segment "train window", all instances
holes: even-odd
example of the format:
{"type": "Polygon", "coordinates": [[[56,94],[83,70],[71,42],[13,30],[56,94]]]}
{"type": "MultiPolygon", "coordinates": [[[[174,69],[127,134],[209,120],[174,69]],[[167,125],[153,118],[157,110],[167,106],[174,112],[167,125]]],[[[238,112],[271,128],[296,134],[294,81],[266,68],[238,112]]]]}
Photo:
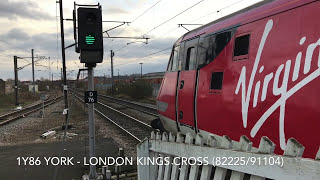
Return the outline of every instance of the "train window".
{"type": "Polygon", "coordinates": [[[249,44],[250,34],[245,34],[247,35],[240,36],[235,38],[234,49],[234,60],[238,60],[247,59],[248,57],[249,44]]]}
{"type": "Polygon", "coordinates": [[[170,56],[169,62],[167,67],[167,71],[171,71],[172,67],[173,55],[173,51],[170,56]]]}
{"type": "Polygon", "coordinates": [[[176,71],[178,68],[177,69],[178,65],[179,49],[180,46],[176,46],[173,50],[171,57],[170,64],[168,70],[171,71],[176,71]]]}
{"type": "Polygon", "coordinates": [[[198,56],[199,60],[199,67],[202,67],[208,64],[214,60],[222,51],[224,49],[231,39],[231,38],[234,33],[234,31],[227,31],[221,33],[208,36],[204,37],[200,43],[199,44],[198,56]]]}
{"type": "Polygon", "coordinates": [[[220,90],[222,89],[223,73],[224,72],[213,72],[212,74],[211,83],[211,87],[210,89],[216,90],[220,90]]]}
{"type": "Polygon", "coordinates": [[[195,66],[196,60],[195,53],[195,49],[194,47],[190,47],[189,49],[188,47],[186,61],[185,66],[185,70],[193,70],[195,66]]]}
{"type": "Polygon", "coordinates": [[[181,58],[179,58],[178,61],[178,71],[180,71],[181,70],[182,64],[181,58]]]}

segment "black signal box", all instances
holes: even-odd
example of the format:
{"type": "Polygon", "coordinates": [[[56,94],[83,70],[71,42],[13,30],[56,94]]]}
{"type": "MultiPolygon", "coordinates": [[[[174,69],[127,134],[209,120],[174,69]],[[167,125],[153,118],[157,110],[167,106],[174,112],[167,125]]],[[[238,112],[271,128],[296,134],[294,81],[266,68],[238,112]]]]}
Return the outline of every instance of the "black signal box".
{"type": "Polygon", "coordinates": [[[80,50],[99,50],[103,49],[103,45],[102,26],[102,13],[100,8],[78,8],[78,42],[78,46],[80,50]]]}
{"type": "Polygon", "coordinates": [[[81,7],[77,9],[78,21],[78,48],[81,54],[80,56],[81,62],[82,63],[90,64],[101,63],[103,58],[103,50],[102,19],[102,15],[101,6],[98,7],[100,8],[85,8],[81,7]]]}

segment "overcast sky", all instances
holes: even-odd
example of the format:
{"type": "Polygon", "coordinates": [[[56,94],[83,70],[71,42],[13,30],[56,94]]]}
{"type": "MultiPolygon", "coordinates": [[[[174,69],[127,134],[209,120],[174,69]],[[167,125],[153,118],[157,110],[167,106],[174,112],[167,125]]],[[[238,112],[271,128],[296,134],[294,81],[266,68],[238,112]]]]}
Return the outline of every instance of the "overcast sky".
{"type": "MultiPolygon", "coordinates": [[[[125,25],[109,32],[110,36],[140,37],[144,36],[150,38],[148,44],[144,44],[143,40],[127,45],[127,43],[133,42],[138,40],[122,39],[104,39],[104,58],[103,63],[97,65],[95,72],[96,76],[110,75],[110,50],[115,51],[114,62],[114,70],[116,75],[119,69],[120,75],[127,74],[140,73],[140,62],[143,62],[143,73],[165,71],[167,63],[170,53],[170,49],[150,56],[148,55],[171,47],[178,38],[188,31],[177,24],[205,24],[256,3],[261,0],[158,0],[79,0],[75,3],[82,4],[95,4],[99,2],[102,6],[103,20],[108,21],[122,21],[131,22],[129,26],[125,25]],[[188,10],[190,6],[195,6],[188,10]]],[[[31,49],[34,49],[35,56],[43,56],[50,57],[50,64],[48,59],[41,60],[35,68],[35,73],[36,79],[45,78],[49,78],[49,69],[47,68],[51,63],[51,71],[56,79],[60,78],[61,58],[61,54],[60,29],[58,5],[55,0],[0,0],[1,4],[0,9],[0,79],[14,78],[13,65],[13,56],[26,57],[31,57],[31,49]]],[[[82,65],[79,60],[79,54],[74,52],[74,48],[69,48],[66,52],[68,78],[75,78],[78,70],[82,65]]],[[[73,43],[73,29],[71,21],[65,21],[65,45],[67,46],[73,43]]],[[[72,18],[73,5],[74,1],[68,0],[63,0],[64,18],[72,18]]],[[[30,65],[19,71],[19,80],[32,80],[32,74],[31,67],[30,65]]],[[[31,58],[17,60],[19,67],[30,64],[31,58]]],[[[103,23],[103,30],[107,30],[119,25],[118,23],[103,23]]],[[[198,25],[190,25],[185,27],[191,30],[198,27],[198,25]]]]}

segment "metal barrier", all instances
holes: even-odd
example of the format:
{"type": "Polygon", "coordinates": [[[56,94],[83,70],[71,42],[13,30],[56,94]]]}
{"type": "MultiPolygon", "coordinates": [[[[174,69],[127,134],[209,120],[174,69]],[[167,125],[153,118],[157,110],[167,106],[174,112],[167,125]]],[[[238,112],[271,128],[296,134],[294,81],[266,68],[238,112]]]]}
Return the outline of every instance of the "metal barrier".
{"type": "Polygon", "coordinates": [[[304,147],[298,142],[294,138],[290,138],[287,142],[287,147],[283,155],[272,154],[275,148],[275,144],[267,137],[262,137],[260,143],[259,148],[252,147],[252,143],[246,136],[242,136],[239,142],[230,140],[227,136],[219,137],[213,135],[204,140],[199,133],[194,139],[189,133],[185,136],[179,133],[176,136],[172,133],[165,133],[161,134],[152,132],[150,139],[146,139],[137,146],[138,164],[138,179],[141,180],[187,180],[185,179],[194,180],[208,180],[212,178],[215,180],[222,180],[226,179],[235,180],[248,179],[252,180],[277,179],[301,179],[305,180],[310,179],[320,179],[320,148],[315,159],[302,158],[304,147]]]}

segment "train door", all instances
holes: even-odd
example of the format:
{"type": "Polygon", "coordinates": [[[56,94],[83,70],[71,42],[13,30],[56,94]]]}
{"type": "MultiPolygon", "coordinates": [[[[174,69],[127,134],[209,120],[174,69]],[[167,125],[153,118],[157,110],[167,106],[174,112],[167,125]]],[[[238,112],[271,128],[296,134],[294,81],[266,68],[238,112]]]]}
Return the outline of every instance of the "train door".
{"type": "Polygon", "coordinates": [[[182,65],[181,70],[179,74],[179,78],[177,88],[177,116],[178,122],[180,129],[183,133],[189,132],[193,133],[196,128],[195,115],[195,88],[197,76],[196,63],[197,46],[199,37],[191,40],[184,42],[181,47],[181,51],[180,55],[182,60],[182,65]]]}
{"type": "Polygon", "coordinates": [[[177,95],[176,97],[177,91],[177,85],[179,74],[180,69],[179,68],[179,64],[180,46],[178,42],[173,48],[166,72],[163,79],[158,95],[156,103],[157,103],[157,108],[160,119],[162,123],[162,124],[166,130],[173,132],[179,131],[176,117],[177,117],[176,109],[177,103],[176,104],[177,95]]]}

